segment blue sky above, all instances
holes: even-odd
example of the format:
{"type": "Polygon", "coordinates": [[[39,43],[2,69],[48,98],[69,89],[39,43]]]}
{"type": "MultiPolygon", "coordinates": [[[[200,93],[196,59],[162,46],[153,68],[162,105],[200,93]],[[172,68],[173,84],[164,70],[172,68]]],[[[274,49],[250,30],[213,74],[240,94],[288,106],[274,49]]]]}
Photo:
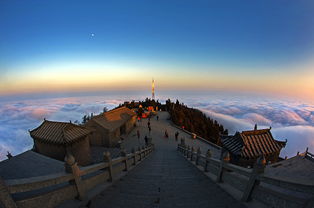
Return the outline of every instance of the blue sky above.
{"type": "MultiPolygon", "coordinates": [[[[171,70],[173,80],[179,73],[200,73],[209,72],[213,76],[241,76],[253,76],[257,73],[291,73],[305,63],[312,61],[314,49],[314,2],[310,0],[282,0],[274,1],[268,0],[259,2],[246,0],[228,1],[90,1],[11,1],[5,0],[0,2],[0,72],[8,83],[17,76],[24,77],[45,72],[43,76],[49,76],[49,71],[58,72],[60,76],[71,68],[82,66],[89,69],[93,72],[94,68],[105,65],[115,66],[120,70],[111,78],[115,80],[119,73],[123,73],[129,67],[146,69],[150,74],[149,79],[159,72],[164,74],[171,70]]],[[[134,74],[144,72],[135,70],[134,74]]]]}

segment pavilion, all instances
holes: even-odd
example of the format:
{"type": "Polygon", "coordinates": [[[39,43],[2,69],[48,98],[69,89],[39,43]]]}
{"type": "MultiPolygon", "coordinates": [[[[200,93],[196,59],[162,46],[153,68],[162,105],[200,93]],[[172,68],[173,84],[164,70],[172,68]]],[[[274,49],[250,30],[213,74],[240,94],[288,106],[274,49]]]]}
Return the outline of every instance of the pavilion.
{"type": "Polygon", "coordinates": [[[267,163],[273,163],[278,161],[280,152],[283,147],[285,147],[287,141],[278,141],[274,139],[271,133],[270,129],[262,129],[258,130],[256,129],[249,131],[236,132],[234,136],[224,136],[226,135],[221,136],[221,141],[223,148],[229,152],[230,156],[230,162],[238,165],[245,166],[253,166],[258,157],[263,156],[267,163]]]}
{"type": "Polygon", "coordinates": [[[136,113],[130,109],[126,107],[119,107],[119,108],[109,111],[93,117],[84,125],[89,128],[94,130],[92,134],[91,141],[91,145],[96,145],[108,147],[115,147],[120,142],[122,134],[128,134],[133,128],[136,122],[136,113]]]}
{"type": "Polygon", "coordinates": [[[60,122],[44,120],[44,121],[39,127],[29,132],[34,141],[34,151],[49,157],[59,160],[63,161],[67,152],[72,153],[79,165],[87,165],[91,163],[90,142],[90,138],[91,130],[81,126],[66,122],[60,122]]]}

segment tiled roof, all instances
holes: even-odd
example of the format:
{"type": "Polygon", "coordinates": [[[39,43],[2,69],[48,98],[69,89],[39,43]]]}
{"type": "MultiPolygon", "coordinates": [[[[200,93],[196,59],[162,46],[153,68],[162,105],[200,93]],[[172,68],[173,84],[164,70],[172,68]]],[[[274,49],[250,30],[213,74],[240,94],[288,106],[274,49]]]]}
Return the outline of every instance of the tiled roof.
{"type": "Polygon", "coordinates": [[[277,141],[273,137],[269,129],[262,129],[260,130],[244,131],[240,133],[237,133],[233,136],[222,136],[221,141],[223,145],[227,150],[233,154],[239,155],[245,158],[254,158],[258,157],[262,155],[268,155],[275,152],[279,151],[285,146],[286,142],[277,141]]]}
{"type": "Polygon", "coordinates": [[[62,145],[67,144],[71,144],[77,142],[85,136],[89,134],[91,131],[87,128],[70,123],[62,122],[49,121],[45,120],[39,127],[31,131],[30,130],[30,135],[35,139],[42,141],[40,142],[55,144],[62,145]]]}
{"type": "Polygon", "coordinates": [[[40,176],[48,175],[50,174],[64,172],[64,162],[48,157],[30,150],[22,153],[18,155],[14,155],[11,159],[7,159],[0,162],[0,176],[4,179],[13,179],[26,178],[40,176]]]}
{"type": "Polygon", "coordinates": [[[126,107],[121,107],[116,109],[115,109],[93,117],[92,120],[93,120],[106,129],[107,129],[110,131],[112,131],[118,128],[124,124],[126,122],[136,115],[136,113],[126,107]]]}

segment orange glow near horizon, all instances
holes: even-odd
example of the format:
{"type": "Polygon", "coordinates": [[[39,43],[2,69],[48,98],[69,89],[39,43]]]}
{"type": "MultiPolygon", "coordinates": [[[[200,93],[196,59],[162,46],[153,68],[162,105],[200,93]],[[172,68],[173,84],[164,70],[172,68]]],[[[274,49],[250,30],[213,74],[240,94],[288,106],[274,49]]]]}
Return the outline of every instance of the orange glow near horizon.
{"type": "Polygon", "coordinates": [[[196,73],[192,71],[183,71],[178,74],[176,70],[156,70],[155,68],[151,74],[149,70],[137,69],[119,69],[115,68],[108,70],[95,69],[65,70],[56,70],[42,71],[31,73],[0,80],[0,95],[5,95],[42,92],[94,91],[105,90],[149,90],[151,83],[150,84],[152,74],[157,82],[157,88],[160,90],[216,90],[235,91],[244,92],[242,91],[268,93],[296,97],[300,97],[310,100],[314,100],[314,72],[313,67],[307,67],[306,70],[294,70],[290,73],[283,74],[277,73],[272,73],[246,74],[242,75],[235,72],[228,74],[218,72],[214,73],[210,72],[196,73]]]}

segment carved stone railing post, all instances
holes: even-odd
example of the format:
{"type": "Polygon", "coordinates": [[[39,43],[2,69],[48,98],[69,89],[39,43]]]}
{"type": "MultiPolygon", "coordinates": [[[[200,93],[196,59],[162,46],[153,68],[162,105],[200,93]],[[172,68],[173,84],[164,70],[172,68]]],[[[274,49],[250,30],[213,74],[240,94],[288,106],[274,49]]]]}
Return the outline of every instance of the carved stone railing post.
{"type": "Polygon", "coordinates": [[[190,156],[190,150],[191,152],[189,144],[187,148],[187,153],[186,157],[189,158],[190,156]]]}
{"type": "Polygon", "coordinates": [[[127,154],[125,149],[122,149],[120,153],[120,156],[124,158],[125,167],[124,171],[128,171],[128,159],[127,154]]]}
{"type": "Polygon", "coordinates": [[[260,183],[259,182],[257,179],[259,175],[260,174],[264,173],[265,165],[263,162],[264,158],[262,156],[258,158],[254,166],[251,174],[249,178],[249,180],[243,193],[242,199],[240,199],[244,202],[246,202],[250,200],[250,198],[255,186],[256,186],[260,183]]]}
{"type": "Polygon", "coordinates": [[[221,148],[220,159],[220,164],[217,176],[216,182],[218,182],[218,183],[222,182],[222,178],[224,169],[223,165],[224,167],[224,156],[226,152],[227,151],[223,148],[221,148]]]}
{"type": "MultiPolygon", "coordinates": [[[[73,174],[74,178],[74,183],[78,193],[78,198],[79,200],[83,200],[85,195],[85,191],[81,180],[81,172],[73,155],[69,153],[68,152],[65,158],[65,168],[66,172],[71,173],[73,174]]],[[[72,183],[71,181],[70,183],[72,183]]]]}
{"type": "Polygon", "coordinates": [[[181,138],[181,145],[185,145],[185,138],[181,138]]]}
{"type": "Polygon", "coordinates": [[[5,208],[17,208],[17,206],[10,193],[7,186],[6,185],[2,178],[0,176],[0,204],[3,204],[5,208]]]}
{"type": "Polygon", "coordinates": [[[191,151],[191,155],[190,160],[193,161],[193,158],[195,150],[193,146],[192,145],[191,151]]]}
{"type": "Polygon", "coordinates": [[[136,152],[134,148],[132,148],[131,153],[133,154],[134,162],[133,160],[133,165],[136,165],[137,160],[136,159],[136,152]]]}
{"type": "Polygon", "coordinates": [[[108,151],[104,153],[104,157],[103,158],[104,162],[107,162],[108,164],[108,168],[109,176],[108,181],[111,182],[113,181],[113,173],[112,160],[111,155],[109,151],[108,151]]]}
{"type": "Polygon", "coordinates": [[[195,164],[198,165],[199,165],[200,155],[201,157],[201,152],[200,147],[198,147],[197,152],[197,154],[195,164]]]}
{"type": "Polygon", "coordinates": [[[142,156],[141,149],[142,148],[138,147],[139,157],[140,155],[139,161],[143,160],[142,159],[142,156]]]}
{"type": "Polygon", "coordinates": [[[184,148],[183,151],[184,156],[186,157],[187,155],[187,146],[186,145],[182,148],[184,148]]]}
{"type": "MultiPolygon", "coordinates": [[[[181,147],[185,148],[186,147],[185,140],[184,138],[181,138],[180,145],[181,147]]],[[[184,149],[183,152],[185,151],[184,149]]],[[[182,150],[181,149],[181,151],[182,151],[182,150]]]]}
{"type": "Polygon", "coordinates": [[[210,149],[208,149],[206,155],[205,163],[204,167],[204,171],[207,172],[208,172],[208,166],[209,160],[211,157],[211,153],[210,149]]]}
{"type": "Polygon", "coordinates": [[[145,159],[146,155],[146,151],[145,146],[142,146],[142,151],[145,159]]]}

